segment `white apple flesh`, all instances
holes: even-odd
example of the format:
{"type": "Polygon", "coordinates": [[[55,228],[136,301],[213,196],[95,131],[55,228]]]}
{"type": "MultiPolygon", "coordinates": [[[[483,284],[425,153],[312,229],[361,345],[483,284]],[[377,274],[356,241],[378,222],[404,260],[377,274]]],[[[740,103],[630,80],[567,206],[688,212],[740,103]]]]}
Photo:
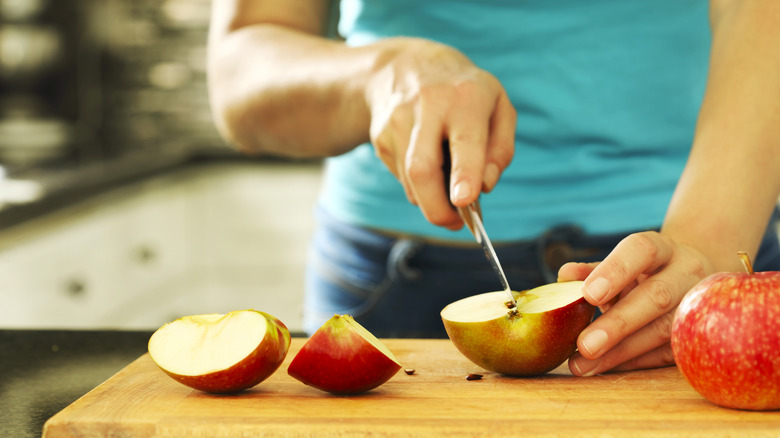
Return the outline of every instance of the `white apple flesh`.
{"type": "Polygon", "coordinates": [[[512,376],[531,376],[544,374],[554,369],[567,360],[576,349],[576,341],[579,334],[591,321],[595,312],[595,307],[586,302],[582,294],[582,281],[574,281],[549,284],[520,293],[514,292],[517,302],[517,309],[508,309],[506,291],[491,292],[468,297],[450,304],[442,310],[441,315],[447,333],[452,342],[465,357],[486,370],[512,376]]]}
{"type": "Polygon", "coordinates": [[[175,380],[189,387],[210,393],[232,393],[253,387],[267,378],[279,367],[286,356],[290,343],[290,335],[286,326],[275,317],[256,310],[243,310],[222,314],[211,314],[187,316],[164,325],[151,336],[148,346],[149,353],[154,362],[167,374],[175,380]]]}
{"type": "Polygon", "coordinates": [[[401,365],[390,350],[372,334],[348,315],[334,315],[310,337],[293,359],[288,368],[289,375],[305,384],[321,390],[335,394],[356,394],[366,392],[383,384],[397,373],[401,365]]]}

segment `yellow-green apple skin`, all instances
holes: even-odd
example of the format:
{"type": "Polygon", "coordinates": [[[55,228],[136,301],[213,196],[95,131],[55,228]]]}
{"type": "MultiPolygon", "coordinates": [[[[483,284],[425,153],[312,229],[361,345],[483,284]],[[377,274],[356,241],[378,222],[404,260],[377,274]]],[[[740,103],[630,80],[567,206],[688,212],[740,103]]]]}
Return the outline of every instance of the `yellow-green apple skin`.
{"type": "Polygon", "coordinates": [[[472,362],[489,371],[512,376],[534,376],[547,373],[565,362],[576,350],[576,342],[579,334],[593,319],[595,307],[585,301],[581,294],[582,282],[577,281],[543,286],[527,291],[514,294],[518,300],[517,312],[510,311],[504,304],[507,300],[505,292],[492,292],[467,298],[451,304],[442,311],[442,319],[448,336],[459,351],[472,362]],[[452,312],[453,306],[458,304],[463,308],[457,312],[466,312],[480,300],[489,302],[496,308],[491,317],[480,320],[464,321],[452,312]],[[569,298],[542,307],[534,306],[533,302],[551,291],[551,287],[564,288],[569,298]]]}
{"type": "Polygon", "coordinates": [[[401,365],[390,350],[367,330],[359,324],[349,315],[334,315],[311,336],[293,359],[288,368],[289,375],[307,385],[334,394],[359,394],[373,389],[383,384],[400,370],[401,365]]]}
{"type": "Polygon", "coordinates": [[[674,357],[679,369],[686,379],[698,393],[711,402],[724,407],[749,410],[780,410],[780,272],[757,272],[753,273],[718,273],[710,275],[692,288],[684,297],[676,311],[672,327],[671,344],[674,357]]]}
{"type": "Polygon", "coordinates": [[[186,316],[163,326],[152,335],[149,342],[149,355],[165,373],[178,382],[192,388],[211,393],[234,393],[256,386],[275,372],[286,357],[291,339],[289,331],[284,323],[272,315],[256,310],[240,310],[223,315],[217,314],[186,316]]]}

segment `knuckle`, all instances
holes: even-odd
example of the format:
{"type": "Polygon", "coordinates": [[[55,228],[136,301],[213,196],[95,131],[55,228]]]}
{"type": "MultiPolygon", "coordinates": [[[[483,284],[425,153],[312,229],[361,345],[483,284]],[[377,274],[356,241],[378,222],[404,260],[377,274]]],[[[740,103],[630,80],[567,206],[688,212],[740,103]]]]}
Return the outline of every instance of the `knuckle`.
{"type": "Polygon", "coordinates": [[[454,89],[459,96],[463,96],[470,97],[479,94],[481,91],[481,86],[476,79],[470,78],[458,80],[454,84],[454,89]]]}
{"type": "Polygon", "coordinates": [[[675,363],[675,361],[672,348],[670,343],[666,343],[666,344],[662,346],[659,350],[660,360],[662,365],[670,365],[675,363]]]}
{"type": "Polygon", "coordinates": [[[610,276],[617,279],[628,279],[632,278],[632,274],[630,268],[626,263],[624,258],[613,259],[610,268],[611,272],[610,276]]]}
{"type": "Polygon", "coordinates": [[[372,142],[374,149],[374,153],[386,166],[394,175],[399,176],[398,173],[402,170],[397,167],[397,162],[392,145],[392,143],[380,137],[372,142]]]}
{"type": "Polygon", "coordinates": [[[411,100],[419,104],[424,108],[441,105],[441,101],[449,101],[453,92],[442,83],[431,83],[420,86],[413,97],[410,97],[411,100]]]}
{"type": "Polygon", "coordinates": [[[687,259],[689,264],[688,264],[686,272],[692,279],[692,282],[691,286],[696,282],[703,278],[707,275],[707,271],[702,260],[697,257],[690,257],[685,259],[687,259]]]}
{"type": "Polygon", "coordinates": [[[411,181],[423,181],[431,175],[432,164],[428,160],[418,157],[415,158],[405,160],[404,168],[404,172],[411,181]]]}
{"type": "MultiPolygon", "coordinates": [[[[612,328],[611,333],[627,333],[630,324],[626,317],[621,314],[615,312],[609,315],[610,317],[609,321],[612,328]]],[[[605,314],[603,317],[607,316],[605,314]]]]}
{"type": "Polygon", "coordinates": [[[673,318],[673,312],[670,312],[657,319],[654,327],[656,336],[659,342],[660,343],[665,344],[669,342],[671,338],[671,333],[673,318]]]}
{"type": "Polygon", "coordinates": [[[509,141],[504,141],[502,142],[497,142],[491,153],[494,162],[499,165],[503,168],[507,167],[511,161],[514,155],[514,143],[509,141]]]}
{"type": "Polygon", "coordinates": [[[649,298],[652,303],[658,310],[666,312],[672,307],[674,300],[674,295],[669,284],[666,282],[658,280],[649,280],[644,283],[649,286],[648,290],[649,298]]]}
{"type": "Polygon", "coordinates": [[[654,258],[658,255],[659,250],[654,237],[655,232],[643,232],[637,233],[631,235],[627,238],[633,248],[638,252],[647,257],[654,258]]]}
{"type": "Polygon", "coordinates": [[[450,134],[450,143],[472,145],[481,145],[486,143],[486,135],[478,130],[472,129],[465,129],[461,130],[458,130],[450,134]]]}

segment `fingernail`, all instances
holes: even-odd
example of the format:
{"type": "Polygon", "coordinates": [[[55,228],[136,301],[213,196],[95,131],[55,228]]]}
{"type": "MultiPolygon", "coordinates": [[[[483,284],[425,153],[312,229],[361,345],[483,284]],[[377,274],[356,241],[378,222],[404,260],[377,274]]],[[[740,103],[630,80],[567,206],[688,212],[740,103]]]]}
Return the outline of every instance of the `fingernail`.
{"type": "Polygon", "coordinates": [[[606,332],[602,330],[594,330],[584,335],[581,343],[584,350],[592,357],[596,357],[600,351],[606,343],[608,339],[606,332]]]}
{"type": "Polygon", "coordinates": [[[601,276],[600,278],[597,278],[585,287],[585,293],[591,297],[597,304],[601,304],[602,300],[604,299],[608,292],[610,287],[609,281],[601,276]]]}
{"type": "Polygon", "coordinates": [[[582,364],[583,360],[578,358],[576,359],[571,359],[571,364],[575,371],[575,374],[582,377],[589,377],[595,375],[594,371],[596,367],[591,367],[592,364],[589,360],[587,364],[582,364]]]}
{"type": "Polygon", "coordinates": [[[470,196],[471,192],[470,188],[468,183],[464,181],[459,181],[454,187],[452,191],[451,201],[454,203],[458,203],[460,201],[464,201],[470,196]]]}
{"type": "Polygon", "coordinates": [[[483,178],[483,186],[485,187],[485,191],[488,192],[492,190],[496,184],[498,180],[499,176],[499,170],[498,166],[494,163],[488,163],[484,169],[483,178]]]}

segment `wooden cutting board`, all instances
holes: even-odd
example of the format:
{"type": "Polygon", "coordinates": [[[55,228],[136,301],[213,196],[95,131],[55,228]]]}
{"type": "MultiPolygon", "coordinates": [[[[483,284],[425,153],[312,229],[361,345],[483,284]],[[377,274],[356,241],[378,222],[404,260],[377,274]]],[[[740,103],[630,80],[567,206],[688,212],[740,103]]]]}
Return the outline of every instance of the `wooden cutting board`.
{"type": "Polygon", "coordinates": [[[188,388],[170,379],[145,355],[51,418],[44,427],[43,438],[76,437],[192,437],[311,436],[521,436],[613,436],[617,437],[700,436],[780,436],[780,412],[752,412],[720,408],[701,398],[674,367],[584,378],[572,377],[564,366],[545,376],[533,378],[513,378],[485,372],[462,357],[448,340],[384,340],[406,368],[415,368],[415,374],[408,375],[401,371],[383,386],[360,396],[333,396],[302,384],[287,375],[286,368],[303,343],[304,339],[294,339],[286,361],[275,374],[251,390],[231,395],[211,395],[188,388]],[[465,377],[470,373],[482,373],[483,379],[468,381],[465,377]]]}

